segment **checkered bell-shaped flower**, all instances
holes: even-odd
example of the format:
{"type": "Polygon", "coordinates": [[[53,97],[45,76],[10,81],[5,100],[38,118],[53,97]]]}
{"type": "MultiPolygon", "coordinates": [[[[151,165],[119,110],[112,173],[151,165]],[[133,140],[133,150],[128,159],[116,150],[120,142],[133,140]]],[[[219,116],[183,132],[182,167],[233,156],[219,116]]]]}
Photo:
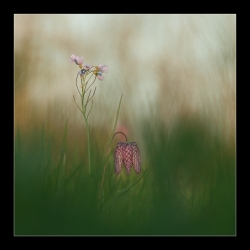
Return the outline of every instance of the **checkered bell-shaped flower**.
{"type": "Polygon", "coordinates": [[[133,166],[135,171],[139,175],[141,171],[141,165],[140,152],[136,142],[118,142],[118,143],[115,149],[114,158],[114,165],[115,163],[114,169],[116,174],[119,175],[122,169],[122,165],[124,165],[127,174],[129,174],[133,166]]]}

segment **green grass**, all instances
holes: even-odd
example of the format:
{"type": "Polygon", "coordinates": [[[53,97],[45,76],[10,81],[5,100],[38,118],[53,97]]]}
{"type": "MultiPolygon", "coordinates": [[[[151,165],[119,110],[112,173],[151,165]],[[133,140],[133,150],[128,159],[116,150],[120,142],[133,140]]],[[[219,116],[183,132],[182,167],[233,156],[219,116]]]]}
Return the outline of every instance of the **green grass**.
{"type": "Polygon", "coordinates": [[[91,174],[88,173],[87,151],[81,151],[76,141],[74,148],[68,146],[67,132],[70,128],[65,124],[64,132],[61,136],[61,147],[54,149],[56,139],[51,135],[46,134],[46,127],[35,129],[27,136],[22,136],[22,131],[18,130],[15,137],[14,200],[14,235],[21,235],[236,235],[236,229],[235,152],[230,150],[228,146],[219,139],[210,135],[205,124],[184,119],[171,130],[168,130],[158,121],[153,124],[143,119],[141,129],[143,138],[142,163],[143,172],[139,176],[132,170],[130,175],[126,175],[124,168],[119,178],[114,174],[113,157],[114,144],[112,148],[112,153],[108,159],[102,188],[102,183],[105,154],[103,150],[108,142],[98,140],[99,131],[91,130],[91,139],[92,165],[91,174]]]}

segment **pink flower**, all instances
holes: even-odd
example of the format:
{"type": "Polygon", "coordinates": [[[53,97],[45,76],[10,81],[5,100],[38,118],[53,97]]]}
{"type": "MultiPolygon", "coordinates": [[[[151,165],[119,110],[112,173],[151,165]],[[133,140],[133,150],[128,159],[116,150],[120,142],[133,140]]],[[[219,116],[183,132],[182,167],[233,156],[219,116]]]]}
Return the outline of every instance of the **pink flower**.
{"type": "Polygon", "coordinates": [[[100,70],[101,71],[99,72],[106,73],[109,71],[109,67],[105,65],[99,65],[98,67],[100,70]]]}
{"type": "Polygon", "coordinates": [[[102,81],[104,78],[105,77],[103,77],[101,72],[98,72],[96,76],[97,76],[98,79],[102,81]]]}
{"type": "Polygon", "coordinates": [[[102,74],[103,73],[107,73],[109,69],[109,67],[105,65],[98,65],[100,66],[95,66],[95,70],[93,72],[99,80],[103,80],[104,78],[102,74]]]}
{"type": "Polygon", "coordinates": [[[82,69],[77,73],[80,75],[81,79],[86,73],[87,72],[90,70],[91,66],[90,64],[86,64],[86,65],[82,67],[82,69]]]}
{"type": "Polygon", "coordinates": [[[114,162],[115,164],[114,169],[116,174],[119,175],[122,169],[122,165],[124,165],[127,174],[129,174],[133,166],[136,173],[139,174],[141,171],[141,163],[140,152],[136,142],[130,142],[126,143],[122,142],[118,142],[118,143],[115,150],[114,157],[114,162]]]}
{"type": "Polygon", "coordinates": [[[83,57],[81,57],[77,56],[73,54],[70,56],[70,60],[69,61],[73,63],[75,63],[80,66],[83,64],[83,57]]]}
{"type": "Polygon", "coordinates": [[[90,69],[91,67],[91,65],[89,64],[85,64],[87,65],[83,66],[83,69],[87,70],[86,71],[90,69]]]}

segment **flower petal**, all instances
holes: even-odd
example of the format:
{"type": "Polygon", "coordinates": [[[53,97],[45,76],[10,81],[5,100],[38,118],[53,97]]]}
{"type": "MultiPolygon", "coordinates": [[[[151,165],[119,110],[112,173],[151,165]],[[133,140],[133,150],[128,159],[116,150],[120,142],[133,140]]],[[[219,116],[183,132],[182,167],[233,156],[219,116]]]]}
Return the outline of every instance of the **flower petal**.
{"type": "Polygon", "coordinates": [[[70,62],[75,62],[76,57],[73,53],[70,57],[70,61],[69,59],[70,62]]]}
{"type": "Polygon", "coordinates": [[[88,70],[92,67],[91,66],[90,64],[85,64],[87,65],[83,66],[83,69],[88,70]]]}
{"type": "Polygon", "coordinates": [[[133,165],[133,150],[132,146],[128,143],[126,143],[123,148],[123,163],[125,167],[127,175],[128,174],[129,174],[131,169],[133,165]]]}
{"type": "Polygon", "coordinates": [[[114,170],[117,175],[119,175],[122,169],[123,159],[123,143],[121,142],[119,142],[116,147],[115,149],[114,158],[114,170]]]}
{"type": "Polygon", "coordinates": [[[97,74],[97,78],[102,81],[104,78],[100,72],[97,74]]]}
{"type": "Polygon", "coordinates": [[[130,143],[133,150],[133,163],[134,169],[137,174],[140,174],[141,170],[141,162],[140,151],[136,143],[137,142],[132,142],[130,143]]]}
{"type": "Polygon", "coordinates": [[[103,73],[107,73],[109,71],[109,67],[105,65],[104,65],[100,67],[100,71],[103,73]]]}
{"type": "Polygon", "coordinates": [[[76,64],[80,65],[83,64],[83,57],[81,57],[77,56],[75,60],[76,64]]]}

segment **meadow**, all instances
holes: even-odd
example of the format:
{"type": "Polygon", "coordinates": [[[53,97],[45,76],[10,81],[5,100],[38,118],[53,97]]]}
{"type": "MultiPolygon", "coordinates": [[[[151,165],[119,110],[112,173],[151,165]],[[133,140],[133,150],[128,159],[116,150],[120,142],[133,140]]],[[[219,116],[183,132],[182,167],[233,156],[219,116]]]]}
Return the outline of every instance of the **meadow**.
{"type": "Polygon", "coordinates": [[[98,131],[92,131],[91,135],[94,139],[92,145],[93,151],[92,155],[93,167],[90,174],[88,172],[86,152],[79,156],[77,145],[68,156],[67,145],[67,133],[69,129],[65,124],[65,130],[61,139],[61,146],[57,148],[57,156],[54,160],[52,150],[53,136],[47,136],[45,127],[32,131],[30,139],[22,137],[21,131],[17,133],[15,148],[15,234],[20,235],[234,235],[236,220],[235,156],[231,151],[217,139],[208,136],[206,126],[183,120],[169,138],[168,131],[158,124],[154,127],[148,122],[142,121],[142,132],[145,136],[145,155],[142,155],[142,179],[132,170],[130,175],[126,175],[124,168],[119,178],[114,173],[114,163],[113,154],[109,156],[103,183],[102,183],[105,153],[100,150],[100,143],[104,148],[105,142],[98,140],[98,131]]]}
{"type": "MultiPolygon", "coordinates": [[[[71,97],[78,94],[75,88],[75,67],[68,60],[73,48],[81,49],[83,45],[74,39],[62,39],[62,34],[71,29],[66,26],[58,28],[51,43],[45,43],[51,32],[45,28],[49,18],[52,26],[59,27],[58,22],[65,21],[64,17],[44,15],[17,15],[15,37],[14,87],[14,235],[19,236],[39,235],[62,236],[111,236],[115,235],[128,236],[236,236],[236,184],[235,63],[234,37],[230,32],[231,17],[219,18],[199,17],[202,22],[194,25],[196,18],[178,16],[174,17],[154,17],[156,24],[166,21],[166,25],[158,25],[175,33],[177,31],[168,27],[172,23],[183,18],[188,21],[180,32],[185,38],[191,38],[185,42],[177,42],[183,57],[176,51],[169,49],[153,66],[147,56],[142,57],[148,64],[142,62],[138,51],[137,60],[132,55],[136,49],[132,47],[131,42],[142,38],[132,26],[136,23],[142,32],[151,19],[148,15],[136,16],[124,26],[122,17],[105,17],[108,24],[100,24],[107,34],[102,42],[108,51],[100,53],[100,44],[93,45],[93,36],[88,43],[85,35],[91,33],[86,29],[84,35],[86,57],[94,61],[100,56],[100,60],[111,67],[103,82],[94,84],[97,88],[89,122],[91,169],[89,169],[87,138],[87,132],[84,120],[71,97]],[[116,144],[125,138],[116,135],[109,148],[110,139],[116,130],[126,133],[129,142],[136,141],[141,152],[142,172],[138,175],[133,168],[128,176],[124,168],[118,177],[114,171],[114,151],[116,144]],[[215,27],[223,30],[225,39],[214,34],[215,45],[209,42],[201,49],[214,48],[214,54],[206,53],[200,64],[198,58],[190,60],[192,54],[191,47],[194,35],[198,28],[202,29],[207,24],[212,25],[201,36],[202,42],[206,41],[207,33],[213,34],[215,27]],[[110,31],[115,28],[120,31],[122,35],[110,31]],[[117,18],[118,24],[111,22],[113,18],[117,18]],[[110,38],[114,46],[109,45],[110,38]],[[122,95],[120,110],[118,107],[122,95]],[[110,47],[115,51],[112,55],[110,47]],[[155,78],[149,78],[155,74],[155,78]]],[[[148,37],[145,44],[153,44],[148,37]]],[[[76,37],[72,30],[71,37],[76,37]]]]}

